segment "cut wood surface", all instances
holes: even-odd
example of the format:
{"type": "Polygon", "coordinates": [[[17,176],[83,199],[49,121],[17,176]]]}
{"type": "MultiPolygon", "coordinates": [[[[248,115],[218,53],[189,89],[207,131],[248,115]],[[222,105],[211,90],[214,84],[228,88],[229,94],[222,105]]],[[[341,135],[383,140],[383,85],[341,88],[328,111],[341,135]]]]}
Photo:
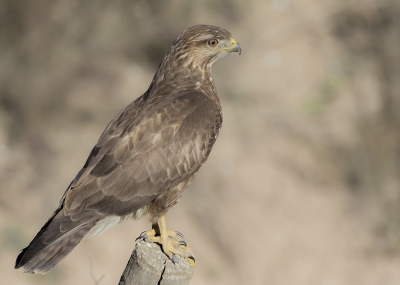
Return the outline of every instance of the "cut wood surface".
{"type": "Polygon", "coordinates": [[[162,251],[160,245],[141,240],[137,242],[136,246],[131,255],[127,265],[122,275],[118,285],[169,285],[188,285],[194,272],[194,262],[189,261],[184,258],[175,255],[172,262],[162,251]]]}

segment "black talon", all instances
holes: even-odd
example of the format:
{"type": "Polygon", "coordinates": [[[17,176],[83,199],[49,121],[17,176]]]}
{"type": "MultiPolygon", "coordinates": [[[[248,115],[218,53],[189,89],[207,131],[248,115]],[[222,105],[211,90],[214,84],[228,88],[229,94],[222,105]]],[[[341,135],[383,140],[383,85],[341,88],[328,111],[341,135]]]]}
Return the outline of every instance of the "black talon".
{"type": "Polygon", "coordinates": [[[193,260],[195,263],[195,258],[193,254],[188,254],[190,255],[186,258],[189,258],[193,260]]]}
{"type": "Polygon", "coordinates": [[[178,232],[180,231],[175,231],[176,234],[181,237],[184,242],[185,240],[185,238],[182,233],[178,232]]]}
{"type": "Polygon", "coordinates": [[[143,240],[147,238],[148,236],[147,235],[147,231],[144,231],[139,235],[140,236],[135,239],[135,242],[140,239],[144,239],[143,240]]]}

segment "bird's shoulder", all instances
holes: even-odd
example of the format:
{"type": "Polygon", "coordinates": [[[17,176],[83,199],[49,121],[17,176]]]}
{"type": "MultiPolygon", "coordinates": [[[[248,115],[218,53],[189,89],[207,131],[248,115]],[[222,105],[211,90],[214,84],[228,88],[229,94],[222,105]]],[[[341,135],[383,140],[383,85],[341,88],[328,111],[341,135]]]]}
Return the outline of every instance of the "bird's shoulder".
{"type": "Polygon", "coordinates": [[[137,99],[120,112],[108,126],[91,152],[83,168],[74,179],[65,195],[66,208],[75,213],[81,212],[85,207],[94,208],[109,213],[115,211],[103,205],[110,203],[121,204],[120,208],[124,213],[142,206],[167,189],[178,184],[192,176],[206,160],[213,144],[222,122],[220,106],[201,92],[193,92],[170,98],[155,98],[147,101],[142,98],[137,99]]]}

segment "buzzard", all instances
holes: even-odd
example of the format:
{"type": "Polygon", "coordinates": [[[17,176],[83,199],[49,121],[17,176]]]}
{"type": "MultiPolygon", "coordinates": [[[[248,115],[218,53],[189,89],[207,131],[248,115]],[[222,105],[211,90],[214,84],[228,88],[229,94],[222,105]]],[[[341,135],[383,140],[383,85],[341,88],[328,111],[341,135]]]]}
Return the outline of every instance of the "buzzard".
{"type": "Polygon", "coordinates": [[[102,233],[106,230],[123,222],[130,218],[136,219],[150,213],[153,229],[146,232],[145,236],[151,240],[160,243],[165,254],[172,258],[173,254],[186,255],[179,247],[179,243],[169,237],[176,237],[176,233],[167,230],[165,216],[168,210],[179,201],[184,190],[192,181],[197,171],[207,159],[216,140],[222,123],[221,104],[211,74],[211,66],[230,52],[241,52],[241,48],[228,31],[219,27],[207,25],[196,25],[185,30],[174,42],[159,67],[147,91],[127,106],[109,123],[91,152],[85,164],[72,181],[62,197],[59,206],[27,247],[21,251],[16,260],[15,268],[21,268],[28,273],[47,273],[82,240],[102,233]]]}

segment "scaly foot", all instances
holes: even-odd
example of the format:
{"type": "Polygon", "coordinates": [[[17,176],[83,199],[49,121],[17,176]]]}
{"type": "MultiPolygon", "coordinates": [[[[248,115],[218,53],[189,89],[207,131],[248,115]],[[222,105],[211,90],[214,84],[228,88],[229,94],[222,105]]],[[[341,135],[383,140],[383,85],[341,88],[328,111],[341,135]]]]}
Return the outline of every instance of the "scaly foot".
{"type": "MultiPolygon", "coordinates": [[[[183,235],[183,234],[178,231],[168,231],[168,237],[181,242],[181,244],[187,245],[186,244],[185,239],[183,235]]],[[[157,236],[155,228],[150,230],[142,232],[138,238],[135,240],[141,239],[145,240],[146,239],[151,238],[151,239],[157,236]]],[[[156,240],[155,242],[157,242],[156,240]]]]}
{"type": "Polygon", "coordinates": [[[158,226],[157,231],[153,226],[153,229],[141,233],[141,235],[136,239],[142,239],[148,242],[154,242],[160,244],[164,253],[174,262],[173,255],[177,255],[182,257],[186,259],[194,267],[195,260],[194,256],[190,253],[190,249],[188,248],[183,236],[180,232],[167,230],[165,216],[162,216],[158,221],[158,226]]]}

